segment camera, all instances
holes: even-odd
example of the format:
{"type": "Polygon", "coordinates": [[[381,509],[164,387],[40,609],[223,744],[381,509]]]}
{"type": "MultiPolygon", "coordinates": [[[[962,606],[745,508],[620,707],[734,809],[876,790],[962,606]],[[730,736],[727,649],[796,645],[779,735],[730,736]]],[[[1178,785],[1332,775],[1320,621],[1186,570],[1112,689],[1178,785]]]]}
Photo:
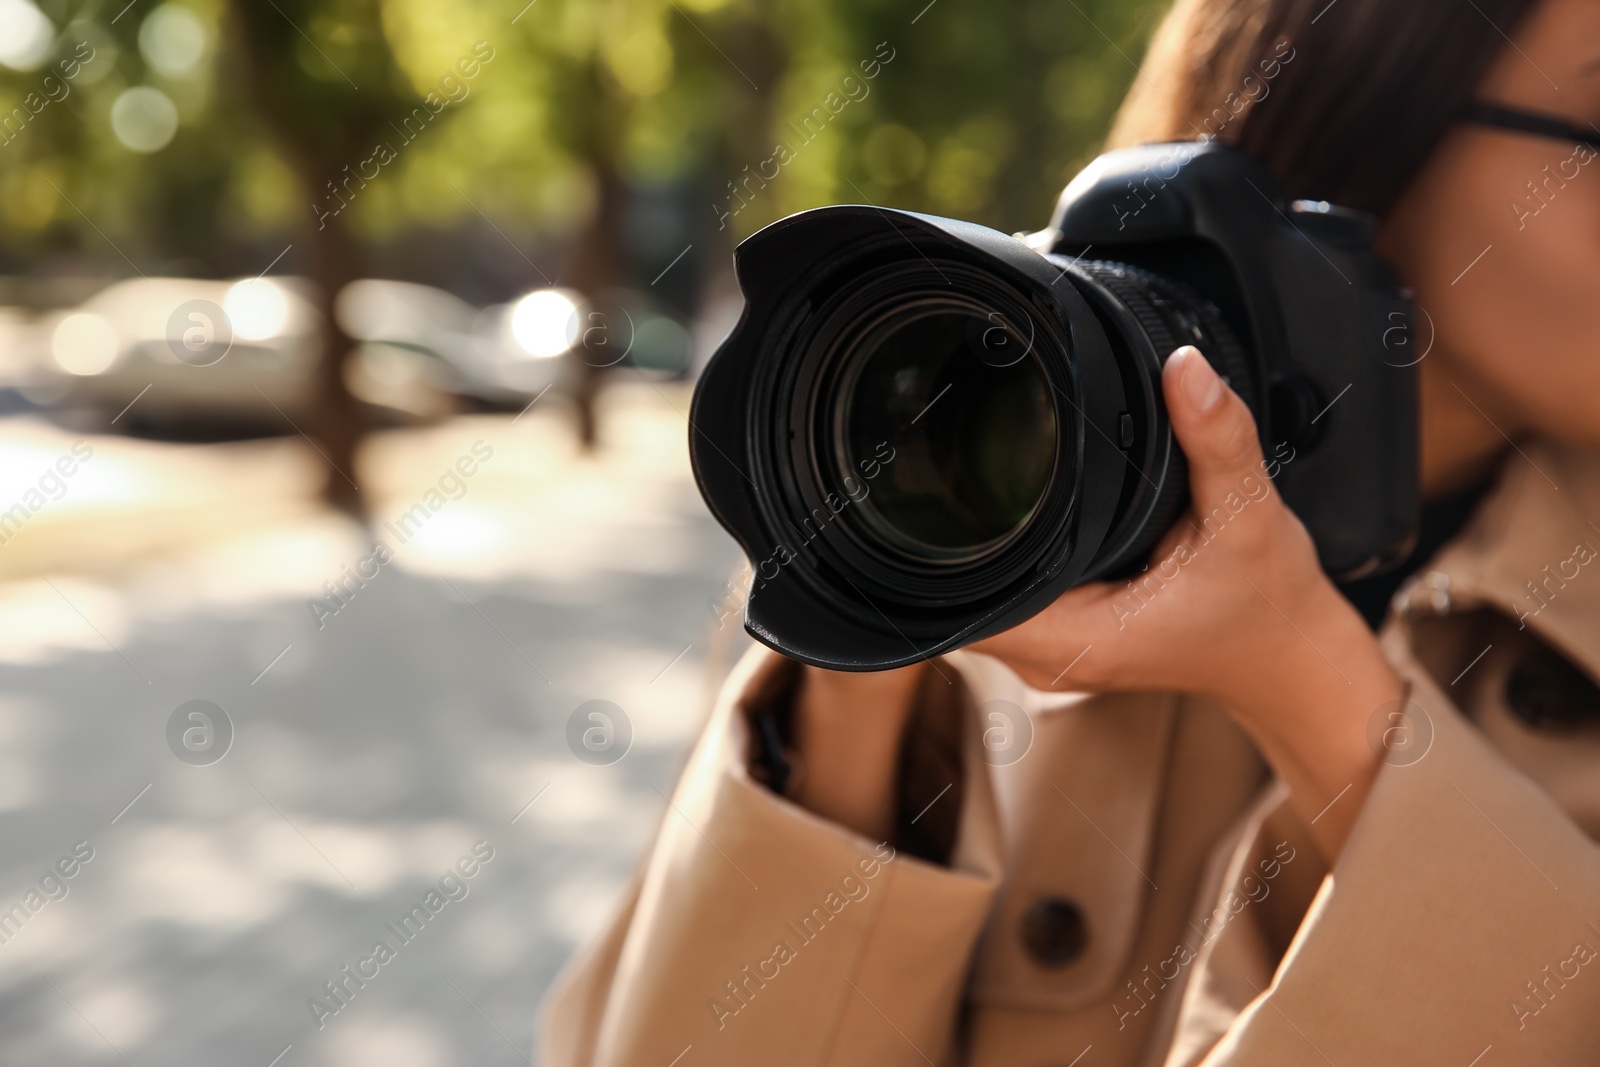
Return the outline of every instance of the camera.
{"type": "Polygon", "coordinates": [[[1098,157],[1063,190],[1048,230],[1014,237],[968,222],[861,204],[820,208],[781,219],[743,241],[734,256],[745,309],[702,373],[689,417],[692,469],[707,504],[753,565],[744,625],[756,639],[799,661],[839,670],[886,670],[953,650],[1021,623],[1078,583],[1133,576],[1188,503],[1186,464],[1162,406],[1161,364],[1177,346],[1196,344],[1253,411],[1271,479],[1314,538],[1324,570],[1339,581],[1384,571],[1410,553],[1419,517],[1416,347],[1409,296],[1373,249],[1375,219],[1320,201],[1290,200],[1261,165],[1221,142],[1186,142],[1121,149],[1098,157]]]}

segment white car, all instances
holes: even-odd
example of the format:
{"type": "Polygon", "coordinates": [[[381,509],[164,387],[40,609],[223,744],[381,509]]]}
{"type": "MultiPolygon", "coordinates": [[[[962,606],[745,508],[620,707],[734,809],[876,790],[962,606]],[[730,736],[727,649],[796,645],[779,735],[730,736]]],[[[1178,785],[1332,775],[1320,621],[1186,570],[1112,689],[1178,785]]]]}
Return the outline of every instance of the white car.
{"type": "Polygon", "coordinates": [[[217,425],[235,423],[267,428],[306,418],[313,400],[316,365],[320,348],[319,317],[301,280],[280,277],[222,281],[162,277],[117,281],[73,309],[46,315],[35,324],[35,362],[44,380],[34,380],[59,403],[96,409],[121,423],[124,414],[140,423],[202,420],[217,425]]]}
{"type": "Polygon", "coordinates": [[[360,343],[351,388],[365,400],[404,408],[408,406],[393,392],[418,379],[450,393],[471,397],[499,407],[520,407],[549,387],[557,378],[576,329],[576,305],[566,293],[546,289],[514,305],[498,305],[480,310],[448,292],[416,283],[375,279],[353,282],[341,292],[334,309],[344,331],[360,343]],[[530,337],[526,319],[529,301],[544,312],[544,338],[530,337]]]}
{"type": "MultiPolygon", "coordinates": [[[[174,278],[128,279],[110,285],[74,309],[48,314],[34,325],[32,393],[48,404],[92,409],[121,426],[197,424],[228,433],[290,432],[304,428],[313,411],[322,322],[304,279],[277,276],[227,281],[174,278]]],[[[582,329],[595,350],[647,367],[659,364],[667,374],[679,373],[689,345],[681,327],[629,293],[591,306],[576,293],[556,288],[539,289],[513,302],[480,309],[431,285],[367,278],[347,285],[334,305],[340,327],[358,344],[345,378],[355,396],[402,419],[430,419],[450,413],[458,396],[503,409],[521,408],[557,382],[582,329]],[[597,337],[612,348],[594,348],[597,337]]]]}

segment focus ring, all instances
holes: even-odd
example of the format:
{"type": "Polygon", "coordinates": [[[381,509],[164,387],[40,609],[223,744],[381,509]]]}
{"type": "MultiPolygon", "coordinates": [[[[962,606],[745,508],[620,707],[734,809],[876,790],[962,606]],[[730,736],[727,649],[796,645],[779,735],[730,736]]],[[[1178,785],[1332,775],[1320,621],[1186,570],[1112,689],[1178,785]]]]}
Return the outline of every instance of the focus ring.
{"type": "MultiPolygon", "coordinates": [[[[1143,331],[1158,363],[1154,369],[1158,396],[1160,366],[1172,351],[1184,344],[1194,344],[1254,412],[1254,391],[1248,360],[1216,308],[1190,290],[1140,268],[1120,263],[1090,260],[1079,265],[1123,306],[1143,331]]],[[[1105,560],[1103,576],[1124,572],[1144,558],[1179,517],[1189,502],[1187,460],[1174,440],[1154,499],[1142,509],[1144,516],[1139,532],[1111,559],[1105,560]]],[[[1145,457],[1145,479],[1150,479],[1149,467],[1160,457],[1145,457]]]]}
{"type": "Polygon", "coordinates": [[[1195,345],[1254,413],[1258,411],[1248,359],[1216,308],[1197,294],[1153,273],[1124,264],[1096,261],[1082,264],[1085,270],[1116,295],[1150,335],[1159,359],[1164,360],[1175,348],[1185,344],[1195,345]],[[1186,313],[1192,313],[1197,321],[1185,324],[1177,320],[1186,313]]]}

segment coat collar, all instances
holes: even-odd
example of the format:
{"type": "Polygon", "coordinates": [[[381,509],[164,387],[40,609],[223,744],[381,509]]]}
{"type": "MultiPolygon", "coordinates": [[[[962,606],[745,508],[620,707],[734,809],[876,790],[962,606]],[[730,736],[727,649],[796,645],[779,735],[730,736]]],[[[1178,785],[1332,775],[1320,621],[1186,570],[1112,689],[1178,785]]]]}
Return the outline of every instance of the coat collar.
{"type": "Polygon", "coordinates": [[[1396,594],[1394,609],[1403,619],[1488,606],[1521,623],[1593,676],[1600,679],[1600,453],[1540,441],[1526,443],[1506,457],[1495,485],[1462,532],[1396,594]]]}

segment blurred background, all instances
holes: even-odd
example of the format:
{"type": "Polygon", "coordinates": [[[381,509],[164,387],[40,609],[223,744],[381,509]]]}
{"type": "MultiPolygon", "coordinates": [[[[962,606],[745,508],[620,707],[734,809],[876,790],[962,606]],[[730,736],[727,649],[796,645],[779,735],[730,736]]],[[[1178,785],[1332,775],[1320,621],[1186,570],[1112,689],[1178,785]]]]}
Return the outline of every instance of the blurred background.
{"type": "Polygon", "coordinates": [[[688,469],[686,419],[695,375],[740,312],[731,248],[766,222],[821,203],[870,202],[974,219],[1010,232],[1041,227],[1063,182],[1094,154],[1165,3],[1137,0],[0,0],[0,1040],[5,1064],[431,1065],[529,1061],[540,997],[569,955],[600,929],[650,836],[713,691],[740,650],[738,552],[702,506],[688,469]],[[408,941],[392,926],[417,905],[430,921],[408,941]],[[364,964],[382,940],[394,958],[364,964]]]}

